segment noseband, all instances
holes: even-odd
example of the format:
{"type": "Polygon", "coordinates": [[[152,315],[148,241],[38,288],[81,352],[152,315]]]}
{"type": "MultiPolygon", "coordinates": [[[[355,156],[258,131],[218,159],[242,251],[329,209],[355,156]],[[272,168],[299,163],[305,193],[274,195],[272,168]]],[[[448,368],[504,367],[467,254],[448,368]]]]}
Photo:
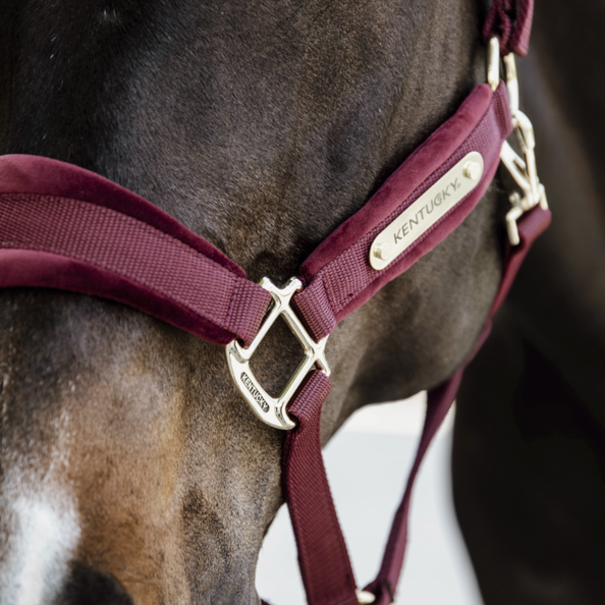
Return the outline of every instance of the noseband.
{"type": "Polygon", "coordinates": [[[404,557],[411,490],[422,458],[455,397],[464,366],[448,381],[428,394],[426,422],[401,505],[396,514],[378,578],[358,592],[326,478],[319,435],[321,408],[330,390],[329,369],[324,350],[326,340],[338,322],[373,296],[380,288],[413,265],[457,228],[482,198],[501,160],[520,188],[510,195],[512,206],[506,217],[508,240],[502,281],[475,351],[489,334],[491,319],[505,297],[530,246],[550,222],[544,189],[537,178],[532,124],[520,110],[514,54],[526,55],[534,0],[521,0],[515,10],[512,0],[494,0],[483,33],[488,45],[488,84],[477,85],[453,117],[444,123],[393,173],[363,208],[341,225],[302,264],[299,275],[280,288],[265,277],[259,285],[247,280],[244,271],[215,247],[142,198],[94,173],[52,159],[30,156],[0,157],[0,287],[51,287],[100,296],[128,304],[213,343],[226,346],[227,360],[233,382],[256,416],[273,427],[288,430],[282,458],[282,483],[296,538],[302,575],[309,605],[389,604],[393,601],[404,557]],[[282,316],[304,349],[304,358],[279,397],[271,397],[250,370],[250,359],[276,319],[282,316]],[[524,158],[518,156],[505,139],[515,129],[524,158]],[[506,84],[500,81],[500,52],[504,57],[506,84]]]}

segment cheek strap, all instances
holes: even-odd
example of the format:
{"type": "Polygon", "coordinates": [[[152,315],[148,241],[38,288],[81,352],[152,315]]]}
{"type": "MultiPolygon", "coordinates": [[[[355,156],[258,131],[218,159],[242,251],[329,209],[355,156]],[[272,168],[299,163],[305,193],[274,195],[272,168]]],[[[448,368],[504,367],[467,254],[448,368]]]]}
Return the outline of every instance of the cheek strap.
{"type": "Polygon", "coordinates": [[[431,442],[453,403],[465,368],[471,361],[489,334],[493,317],[504,300],[525,257],[535,240],[549,225],[551,218],[550,210],[537,206],[522,217],[518,223],[520,243],[514,247],[508,244],[504,264],[502,281],[488,318],[473,352],[450,380],[428,393],[425,422],[413,465],[409,475],[402,500],[395,515],[379,573],[376,579],[360,593],[356,591],[356,584],[341,529],[338,522],[323,463],[320,439],[320,420],[322,405],[329,392],[329,378],[319,371],[312,372],[287,411],[298,420],[298,428],[287,433],[282,462],[282,484],[297,544],[299,563],[309,605],[354,605],[358,603],[373,603],[387,605],[393,602],[403,563],[407,542],[409,509],[413,486],[421,463],[431,442]]]}

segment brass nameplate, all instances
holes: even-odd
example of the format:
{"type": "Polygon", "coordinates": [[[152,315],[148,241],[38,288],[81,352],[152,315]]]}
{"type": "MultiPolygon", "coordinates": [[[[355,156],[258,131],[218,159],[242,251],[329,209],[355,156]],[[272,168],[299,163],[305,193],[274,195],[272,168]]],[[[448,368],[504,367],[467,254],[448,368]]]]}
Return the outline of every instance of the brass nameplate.
{"type": "Polygon", "coordinates": [[[471,152],[462,159],[413,203],[376,237],[370,248],[370,265],[377,270],[381,270],[385,268],[416,241],[460,201],[478,185],[483,174],[484,164],[481,154],[477,152],[471,152]]]}

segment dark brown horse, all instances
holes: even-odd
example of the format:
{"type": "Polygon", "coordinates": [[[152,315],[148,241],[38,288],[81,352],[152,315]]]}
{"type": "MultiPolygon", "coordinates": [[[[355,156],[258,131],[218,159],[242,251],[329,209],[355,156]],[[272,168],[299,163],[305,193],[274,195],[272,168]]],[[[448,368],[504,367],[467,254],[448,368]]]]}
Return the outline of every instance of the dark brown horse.
{"type": "Polygon", "coordinates": [[[532,117],[539,147],[538,168],[546,185],[554,222],[530,254],[482,352],[467,372],[458,399],[453,465],[456,506],[486,604],[580,605],[604,603],[605,529],[605,186],[603,136],[605,132],[602,30],[605,25],[605,5],[585,0],[571,4],[558,0],[549,2],[537,2],[531,51],[520,67],[526,110],[532,117]]]}
{"type": "MultiPolygon", "coordinates": [[[[406,156],[452,113],[474,85],[485,80],[485,49],[479,35],[487,6],[474,0],[338,2],[242,1],[200,3],[121,0],[85,3],[4,0],[0,8],[0,151],[47,156],[83,166],[136,191],[220,248],[257,280],[266,275],[278,283],[288,280],[318,243],[358,209],[406,156]]],[[[125,306],[73,293],[25,289],[0,291],[0,363],[2,367],[0,477],[0,601],[9,605],[70,604],[259,603],[254,587],[255,566],[262,539],[281,502],[280,461],[283,435],[258,422],[231,385],[222,349],[125,306]]],[[[367,403],[401,398],[443,382],[464,361],[477,338],[499,283],[504,236],[502,225],[508,202],[496,186],[447,240],[338,326],[327,347],[334,385],[321,419],[324,443],[354,410],[367,403]]],[[[487,548],[480,535],[500,502],[477,501],[465,458],[477,442],[473,427],[490,436],[465,389],[457,432],[456,462],[460,510],[472,549],[482,558],[487,548]],[[473,520],[474,508],[487,512],[473,520]]],[[[297,361],[297,344],[285,330],[276,329],[258,354],[256,372],[266,385],[280,385],[297,361]]],[[[487,601],[497,603],[489,578],[498,562],[493,553],[478,565],[487,601]]],[[[530,311],[536,299],[522,300],[536,283],[533,278],[515,299],[530,311]]],[[[513,544],[510,559],[523,560],[513,544]]],[[[487,459],[496,439],[484,446],[487,459]]],[[[535,263],[550,260],[543,250],[535,263]]]]}

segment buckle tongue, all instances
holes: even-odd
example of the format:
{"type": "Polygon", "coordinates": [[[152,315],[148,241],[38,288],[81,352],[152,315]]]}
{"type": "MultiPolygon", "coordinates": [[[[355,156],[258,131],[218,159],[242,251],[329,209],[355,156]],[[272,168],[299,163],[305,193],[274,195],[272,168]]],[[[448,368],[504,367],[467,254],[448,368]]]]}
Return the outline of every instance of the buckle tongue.
{"type": "Polygon", "coordinates": [[[260,285],[271,293],[273,300],[273,306],[256,336],[248,348],[244,348],[235,340],[228,344],[226,348],[227,361],[232,380],[256,416],[271,427],[289,431],[297,425],[288,416],[285,408],[308,373],[316,363],[326,375],[330,376],[330,370],[325,357],[325,347],[327,336],[317,343],[311,337],[290,305],[290,300],[295,293],[303,287],[299,279],[291,278],[282,289],[274,285],[268,277],[261,279],[260,285]],[[250,369],[250,359],[274,323],[281,314],[304,349],[304,358],[288,381],[281,394],[276,398],[270,396],[259,383],[250,369]]]}

